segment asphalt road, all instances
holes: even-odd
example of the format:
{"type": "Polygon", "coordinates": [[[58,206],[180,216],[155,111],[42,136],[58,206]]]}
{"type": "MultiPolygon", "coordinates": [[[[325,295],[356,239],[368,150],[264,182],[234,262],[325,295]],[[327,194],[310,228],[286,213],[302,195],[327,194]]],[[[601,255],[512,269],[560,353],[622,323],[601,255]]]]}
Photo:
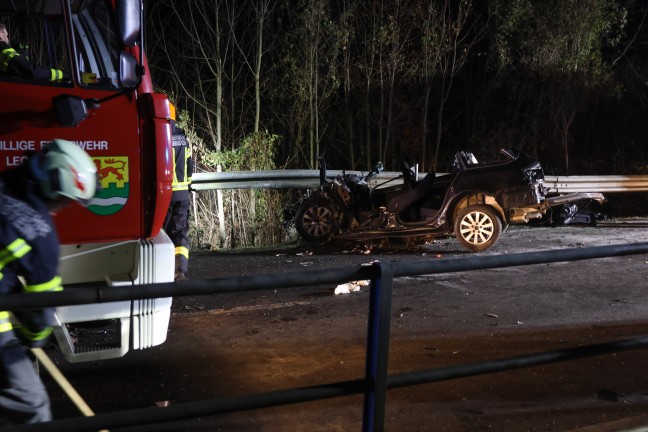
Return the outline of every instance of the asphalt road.
{"type": "MultiPolygon", "coordinates": [[[[369,289],[335,295],[336,287],[321,285],[269,291],[175,298],[168,340],[160,347],[127,354],[124,358],[80,365],[66,364],[54,350],[48,350],[73,385],[97,413],[174,404],[356,379],[363,377],[369,289]]],[[[605,342],[648,333],[648,297],[644,294],[648,256],[638,255],[615,258],[398,278],[394,283],[389,368],[391,374],[605,342]]],[[[648,424],[644,414],[648,405],[647,350],[639,350],[388,391],[386,431],[522,431],[621,430],[619,425],[648,424]]],[[[462,251],[454,239],[443,239],[418,248],[365,246],[320,249],[299,245],[264,250],[197,252],[192,255],[190,277],[200,279],[354,266],[377,260],[391,262],[476,256],[462,251]]],[[[344,431],[361,430],[362,398],[358,396],[225,415],[132,430],[251,431],[344,431]]],[[[514,227],[505,232],[500,242],[483,256],[648,241],[648,226],[644,220],[632,220],[627,223],[593,227],[514,227]]],[[[45,376],[57,419],[78,415],[64,395],[45,376]]]]}

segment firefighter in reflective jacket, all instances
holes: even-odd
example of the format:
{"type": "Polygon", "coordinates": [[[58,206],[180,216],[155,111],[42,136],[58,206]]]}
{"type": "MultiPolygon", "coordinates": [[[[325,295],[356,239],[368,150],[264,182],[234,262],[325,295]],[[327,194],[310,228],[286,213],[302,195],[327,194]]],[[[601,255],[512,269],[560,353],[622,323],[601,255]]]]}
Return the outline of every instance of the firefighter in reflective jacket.
{"type": "Polygon", "coordinates": [[[170,117],[172,129],[172,139],[174,163],[174,173],[172,187],[172,199],[164,223],[164,229],[174,244],[175,248],[175,280],[185,279],[188,271],[189,249],[189,241],[188,237],[189,225],[190,190],[191,180],[194,169],[191,147],[183,131],[176,123],[176,111],[174,105],[170,104],[170,117]]]}
{"type": "MultiPolygon", "coordinates": [[[[59,249],[58,238],[51,215],[73,200],[85,204],[94,196],[97,182],[96,168],[90,157],[76,145],[68,141],[54,140],[43,152],[32,154],[20,167],[0,173],[0,295],[23,292],[28,293],[62,291],[62,282],[57,272],[59,249]]],[[[26,310],[11,312],[2,309],[0,299],[0,426],[9,424],[42,422],[51,420],[49,398],[34,366],[29,348],[43,346],[51,332],[54,321],[54,309],[26,310]]]]}
{"type": "Polygon", "coordinates": [[[33,65],[25,55],[22,55],[13,48],[10,44],[7,28],[4,23],[0,23],[0,72],[6,75],[43,81],[60,82],[69,80],[67,74],[60,70],[47,68],[41,66],[33,65]]]}

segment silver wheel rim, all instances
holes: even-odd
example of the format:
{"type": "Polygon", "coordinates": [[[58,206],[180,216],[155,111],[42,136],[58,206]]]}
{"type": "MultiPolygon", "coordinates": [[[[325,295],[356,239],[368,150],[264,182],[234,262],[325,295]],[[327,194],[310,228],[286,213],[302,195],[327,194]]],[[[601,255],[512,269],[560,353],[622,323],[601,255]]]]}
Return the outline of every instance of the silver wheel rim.
{"type": "Polygon", "coordinates": [[[329,208],[322,206],[314,206],[307,209],[304,213],[302,219],[302,224],[305,231],[311,236],[315,238],[327,237],[329,235],[333,232],[333,215],[329,208]]]}
{"type": "Polygon", "coordinates": [[[459,230],[462,237],[466,242],[475,245],[481,245],[487,243],[493,237],[495,228],[492,218],[485,213],[478,211],[467,213],[463,218],[461,219],[459,230]]]}

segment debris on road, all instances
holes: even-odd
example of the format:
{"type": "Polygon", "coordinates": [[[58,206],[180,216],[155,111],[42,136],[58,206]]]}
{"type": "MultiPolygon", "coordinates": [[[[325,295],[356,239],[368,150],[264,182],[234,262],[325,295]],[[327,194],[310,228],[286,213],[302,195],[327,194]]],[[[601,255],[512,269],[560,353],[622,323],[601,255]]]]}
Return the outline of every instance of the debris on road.
{"type": "Polygon", "coordinates": [[[367,280],[361,280],[359,281],[354,281],[343,284],[337,286],[334,292],[335,295],[342,294],[348,294],[352,292],[359,292],[362,286],[368,286],[370,282],[367,280]]]}

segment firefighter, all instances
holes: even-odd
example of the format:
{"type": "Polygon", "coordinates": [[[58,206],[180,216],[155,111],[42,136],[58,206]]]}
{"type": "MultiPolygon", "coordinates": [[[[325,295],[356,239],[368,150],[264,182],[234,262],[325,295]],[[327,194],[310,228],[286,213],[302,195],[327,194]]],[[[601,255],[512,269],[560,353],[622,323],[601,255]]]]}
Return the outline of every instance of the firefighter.
{"type": "MultiPolygon", "coordinates": [[[[94,195],[97,184],[96,167],[87,153],[71,142],[56,139],[41,152],[31,154],[20,167],[0,173],[0,295],[23,292],[28,293],[62,291],[62,283],[57,271],[59,252],[58,236],[51,216],[73,201],[86,205],[94,195]]],[[[52,420],[48,395],[38,375],[29,348],[42,347],[51,333],[54,322],[54,312],[52,308],[16,311],[12,314],[0,307],[0,425],[43,422],[52,420]]]]}
{"type": "Polygon", "coordinates": [[[32,64],[26,56],[19,53],[11,46],[6,25],[0,22],[0,73],[5,75],[38,80],[39,81],[45,81],[56,82],[69,81],[69,75],[58,69],[52,69],[32,64]]]}
{"type": "Polygon", "coordinates": [[[174,105],[170,103],[170,118],[172,129],[172,138],[174,169],[172,188],[172,199],[164,221],[164,229],[174,244],[175,248],[175,280],[181,280],[186,279],[188,269],[189,251],[189,241],[188,237],[189,223],[190,192],[191,180],[194,169],[191,146],[186,137],[184,131],[176,124],[176,110],[174,105]]]}

